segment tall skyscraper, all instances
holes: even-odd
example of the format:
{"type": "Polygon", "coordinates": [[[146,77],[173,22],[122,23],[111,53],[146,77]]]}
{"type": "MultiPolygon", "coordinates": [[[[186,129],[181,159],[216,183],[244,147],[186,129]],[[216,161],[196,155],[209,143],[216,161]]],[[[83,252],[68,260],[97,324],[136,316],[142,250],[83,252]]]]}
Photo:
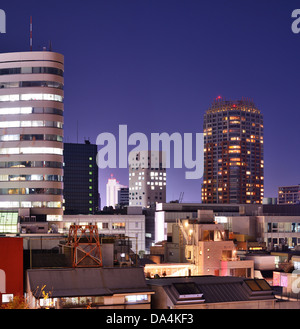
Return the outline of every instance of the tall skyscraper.
{"type": "Polygon", "coordinates": [[[94,214],[99,210],[98,167],[96,162],[97,152],[97,145],[92,144],[86,140],[84,144],[74,143],[64,143],[64,214],[94,214]]]}
{"type": "Polygon", "coordinates": [[[159,151],[139,151],[137,152],[133,151],[129,153],[129,206],[141,206],[145,208],[155,204],[156,202],[161,203],[166,203],[166,169],[165,160],[163,160],[163,152],[159,151]]]}
{"type": "Polygon", "coordinates": [[[264,160],[263,137],[263,115],[253,102],[247,99],[232,101],[218,97],[204,115],[204,172],[202,190],[202,203],[237,203],[241,204],[250,203],[262,203],[264,192],[264,160]]]}
{"type": "Polygon", "coordinates": [[[64,59],[63,55],[48,51],[6,53],[0,54],[0,211],[17,211],[21,220],[34,221],[51,221],[62,220],[63,210],[62,206],[63,196],[63,135],[64,59]]]}
{"type": "Polygon", "coordinates": [[[107,184],[106,185],[106,206],[115,208],[115,207],[119,202],[119,192],[121,188],[126,188],[126,186],[121,185],[111,173],[111,177],[108,180],[107,184]]]}

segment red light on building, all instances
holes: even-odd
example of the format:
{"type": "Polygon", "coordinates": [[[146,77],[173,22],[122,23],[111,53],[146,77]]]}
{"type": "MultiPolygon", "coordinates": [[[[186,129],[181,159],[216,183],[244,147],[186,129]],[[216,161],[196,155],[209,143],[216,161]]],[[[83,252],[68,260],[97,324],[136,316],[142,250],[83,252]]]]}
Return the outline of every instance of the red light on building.
{"type": "Polygon", "coordinates": [[[18,237],[1,237],[0,240],[0,306],[3,301],[9,301],[9,298],[18,295],[23,297],[23,239],[18,237]]]}

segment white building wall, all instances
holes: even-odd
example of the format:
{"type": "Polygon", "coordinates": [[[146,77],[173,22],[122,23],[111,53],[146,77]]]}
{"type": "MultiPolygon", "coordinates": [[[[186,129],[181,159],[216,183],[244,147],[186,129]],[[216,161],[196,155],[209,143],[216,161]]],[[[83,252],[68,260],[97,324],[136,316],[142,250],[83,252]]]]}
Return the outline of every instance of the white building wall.
{"type": "Polygon", "coordinates": [[[87,225],[90,223],[98,226],[98,233],[105,235],[117,235],[122,234],[129,238],[132,242],[132,249],[135,253],[135,251],[145,250],[145,215],[63,215],[63,225],[62,232],[67,233],[69,229],[70,225],[87,225]],[[124,223],[124,227],[117,228],[115,224],[122,224],[124,223]]]}
{"type": "Polygon", "coordinates": [[[118,196],[118,191],[122,188],[127,186],[125,186],[120,184],[116,179],[111,176],[111,178],[109,178],[107,183],[106,186],[106,206],[112,206],[114,209],[117,203],[119,203],[118,196]]]}
{"type": "Polygon", "coordinates": [[[53,52],[43,51],[41,52],[21,52],[0,54],[0,68],[1,72],[0,79],[0,132],[0,209],[17,209],[22,212],[25,208],[30,210],[31,215],[46,215],[48,220],[62,220],[63,210],[62,206],[63,196],[62,189],[63,165],[63,100],[64,94],[63,87],[64,81],[63,74],[49,73],[40,73],[47,68],[64,71],[64,56],[53,52]],[[40,165],[32,167],[23,165],[24,162],[30,163],[43,161],[60,163],[60,167],[40,165]],[[53,192],[53,189],[61,190],[61,193],[53,192]],[[41,140],[37,135],[44,136],[41,140]],[[52,179],[48,176],[55,177],[59,179],[52,179]],[[19,162],[12,166],[12,162],[19,162]],[[5,164],[9,162],[9,167],[5,164]],[[2,71],[7,69],[11,71],[2,71]]]}

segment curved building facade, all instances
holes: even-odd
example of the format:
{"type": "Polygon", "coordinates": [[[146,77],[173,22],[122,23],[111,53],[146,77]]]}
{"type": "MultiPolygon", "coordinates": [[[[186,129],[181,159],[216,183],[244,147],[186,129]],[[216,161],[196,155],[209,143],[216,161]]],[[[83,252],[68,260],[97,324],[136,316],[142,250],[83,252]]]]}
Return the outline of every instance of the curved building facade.
{"type": "Polygon", "coordinates": [[[264,192],[264,159],[263,136],[263,116],[261,112],[252,101],[245,99],[233,101],[218,97],[204,115],[204,172],[202,190],[202,203],[230,203],[245,204],[262,203],[264,192]]]}
{"type": "Polygon", "coordinates": [[[63,211],[62,205],[63,201],[63,114],[64,58],[61,54],[45,51],[39,52],[28,52],[6,53],[0,54],[0,211],[18,211],[21,219],[29,218],[38,221],[56,221],[62,219],[63,211]]]}

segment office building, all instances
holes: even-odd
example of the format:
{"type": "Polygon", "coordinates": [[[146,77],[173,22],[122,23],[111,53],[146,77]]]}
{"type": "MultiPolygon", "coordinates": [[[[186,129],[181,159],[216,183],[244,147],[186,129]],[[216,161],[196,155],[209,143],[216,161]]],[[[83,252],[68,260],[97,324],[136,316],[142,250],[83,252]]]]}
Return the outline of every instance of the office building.
{"type": "Polygon", "coordinates": [[[86,225],[90,223],[93,225],[97,225],[99,234],[103,237],[105,236],[118,237],[127,237],[131,241],[132,249],[133,251],[138,253],[140,250],[145,251],[145,216],[142,212],[141,207],[127,207],[125,213],[119,214],[108,214],[86,215],[64,215],[63,220],[60,224],[60,232],[66,234],[68,233],[70,226],[74,224],[79,225],[86,225]]]}
{"type": "Polygon", "coordinates": [[[129,205],[136,206],[149,207],[156,204],[157,202],[162,203],[166,201],[166,170],[165,159],[163,159],[163,152],[159,151],[133,151],[129,153],[129,205]]]}
{"type": "Polygon", "coordinates": [[[121,206],[128,206],[129,204],[129,188],[127,187],[121,187],[119,191],[118,192],[118,205],[121,206]]]}
{"type": "Polygon", "coordinates": [[[204,172],[202,190],[202,203],[233,203],[242,204],[249,203],[251,204],[256,203],[261,204],[264,196],[264,161],[263,138],[263,115],[252,101],[245,99],[234,101],[227,101],[219,96],[212,104],[204,116],[204,172]]]}
{"type": "Polygon", "coordinates": [[[64,56],[55,52],[43,51],[31,52],[0,53],[0,212],[18,212],[21,222],[28,221],[45,221],[62,220],[63,210],[62,206],[63,198],[63,138],[64,62],[64,56]]]}
{"type": "Polygon", "coordinates": [[[283,186],[278,188],[278,204],[300,204],[300,184],[292,186],[283,186]]]}
{"type": "Polygon", "coordinates": [[[97,145],[92,144],[86,140],[84,144],[72,143],[64,143],[64,214],[93,214],[98,211],[99,206],[98,175],[98,167],[96,162],[97,150],[97,145]]]}
{"type": "MultiPolygon", "coordinates": [[[[122,189],[127,187],[125,186],[120,184],[115,177],[114,178],[112,173],[111,176],[108,180],[108,181],[106,185],[106,206],[115,208],[118,203],[119,205],[119,191],[122,189]]],[[[122,193],[122,198],[123,196],[123,191],[122,193]]]]}

